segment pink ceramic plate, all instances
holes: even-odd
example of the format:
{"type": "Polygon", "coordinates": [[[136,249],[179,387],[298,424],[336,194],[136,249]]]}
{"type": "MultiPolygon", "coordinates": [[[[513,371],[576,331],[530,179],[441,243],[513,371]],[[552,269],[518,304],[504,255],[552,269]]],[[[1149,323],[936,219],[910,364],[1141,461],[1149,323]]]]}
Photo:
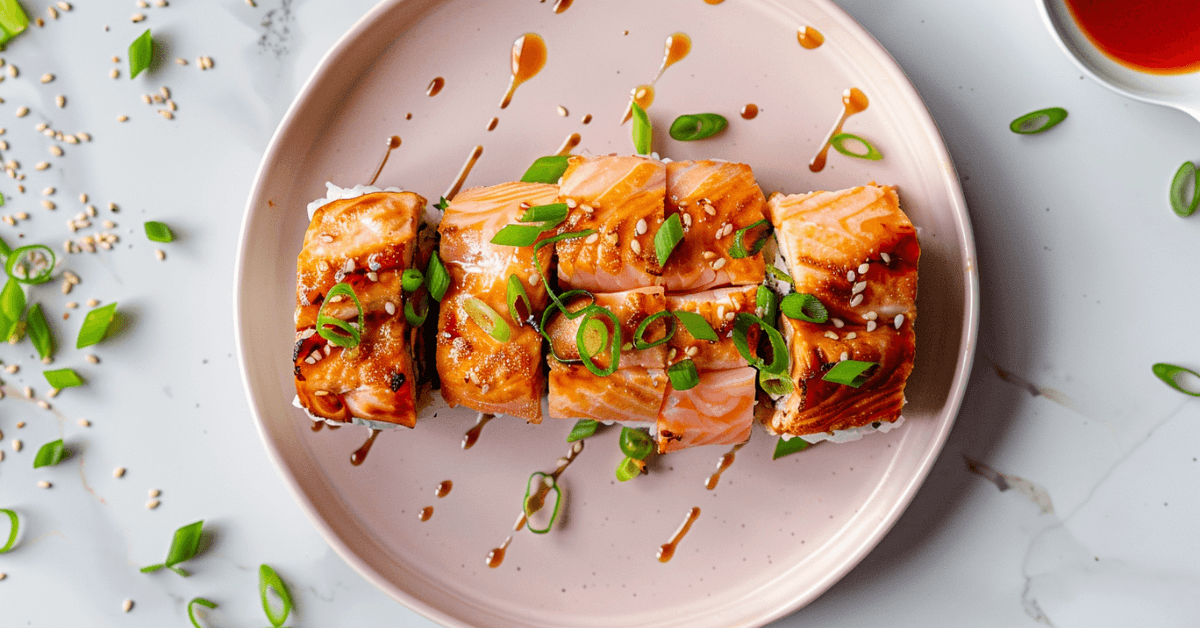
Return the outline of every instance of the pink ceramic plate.
{"type": "Polygon", "coordinates": [[[846,573],[875,546],[910,501],[943,445],[959,406],[976,343],[977,287],[972,238],[962,194],[942,139],[918,95],[889,55],[847,15],[827,0],[656,0],[587,0],[538,3],[533,0],[386,0],[339,40],[310,78],[281,124],[263,160],[245,217],[235,280],[239,354],[250,401],[267,449],[314,522],[345,559],[380,588],[419,612],[450,626],[711,626],[763,624],[809,603],[846,573]],[[712,492],[703,486],[725,448],[697,448],[656,459],[652,474],[624,484],[615,481],[616,429],[594,438],[562,479],[568,497],[560,521],[548,535],[517,534],[501,567],[489,569],[484,558],[510,533],[531,471],[553,469],[572,423],[550,419],[538,427],[503,417],[489,424],[473,450],[459,448],[475,413],[434,406],[415,429],[383,433],[363,466],[348,463],[367,430],[311,431],[307,418],[292,406],[291,348],[295,262],[307,221],[305,203],[323,195],[325,180],[348,186],[369,180],[390,134],[404,138],[380,177],[380,185],[401,186],[435,201],[446,191],[476,146],[484,147],[466,185],[488,185],[516,179],[537,156],[554,153],[573,132],[582,136],[576,152],[630,152],[629,126],[618,125],[632,87],[651,81],[660,67],[665,39],[678,31],[692,37],[692,52],[661,75],[650,114],[657,128],[655,150],[674,159],[714,157],[750,163],[766,192],[841,188],[872,181],[899,185],[903,205],[922,233],[917,365],[908,387],[907,423],[899,430],[771,461],[774,440],[759,430],[712,492]],[[869,97],[870,107],[846,121],[845,130],[869,139],[886,157],[866,162],[832,153],[823,172],[807,168],[842,109],[842,92],[854,86],[869,97]],[[517,88],[509,108],[497,107],[508,86],[512,43],[525,32],[543,36],[549,59],[538,75],[517,88]],[[677,143],[663,131],[677,115],[708,111],[725,114],[731,125],[715,139],[677,143]],[[671,562],[659,563],[655,553],[696,505],[703,511],[671,562]],[[797,30],[807,25],[824,34],[824,44],[812,50],[798,44],[797,30]],[[440,93],[428,97],[426,88],[438,76],[445,80],[440,93]],[[455,487],[444,499],[433,493],[445,479],[455,487]],[[760,110],[752,121],[738,114],[750,102],[760,110]],[[417,517],[429,505],[435,509],[427,522],[417,517]]]}

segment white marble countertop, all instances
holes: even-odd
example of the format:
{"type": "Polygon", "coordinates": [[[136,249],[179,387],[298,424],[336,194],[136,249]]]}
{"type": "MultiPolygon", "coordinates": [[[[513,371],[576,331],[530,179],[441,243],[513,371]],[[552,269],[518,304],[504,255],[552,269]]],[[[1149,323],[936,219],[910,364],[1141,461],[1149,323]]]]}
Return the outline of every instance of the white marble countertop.
{"type": "MultiPolygon", "coordinates": [[[[373,0],[171,1],[168,8],[82,1],[52,21],[46,0],[27,0],[27,11],[48,21],[12,42],[2,56],[21,73],[0,83],[3,158],[18,160],[26,180],[0,179],[8,203],[0,214],[30,213],[30,220],[0,229],[7,242],[60,242],[84,192],[121,238],[115,249],[67,256],[65,265],[84,279],[68,296],[53,282],[34,291],[60,336],[56,365],[75,368],[89,384],[57,396],[50,413],[19,397],[26,385],[42,397],[48,390],[28,344],[0,351],[20,372],[3,375],[10,396],[0,406],[5,458],[0,464],[0,506],[21,511],[25,535],[17,550],[0,556],[0,626],[186,626],[185,601],[200,595],[220,602],[212,626],[264,624],[257,592],[257,564],[271,563],[289,583],[296,603],[293,626],[433,625],[375,589],[332,552],[293,500],[263,449],[250,416],[234,357],[231,280],[240,219],[256,167],[284,110],[325,50],[373,4],[373,0]],[[145,576],[136,568],[161,560],[174,528],[199,519],[210,533],[199,567],[191,578],[145,576]],[[70,347],[87,299],[120,303],[121,328],[113,339],[85,351],[70,347]],[[164,58],[148,80],[126,81],[126,47],[148,25],[153,27],[164,58]],[[64,437],[71,457],[58,467],[33,470],[31,461],[40,443],[64,437]],[[34,124],[93,136],[55,158],[34,124]],[[168,85],[179,110],[167,121],[140,94],[168,85]],[[142,237],[141,223],[152,218],[170,223],[178,240],[158,246],[142,237]],[[145,508],[150,489],[162,490],[156,510],[145,508]],[[216,67],[202,72],[195,59],[210,56],[216,67]],[[59,206],[52,214],[38,206],[43,197],[59,206]],[[27,118],[12,118],[21,105],[32,110],[27,118]]],[[[861,565],[814,603],[776,626],[1179,626],[1200,624],[1200,540],[1193,530],[1200,517],[1200,402],[1170,390],[1150,374],[1159,360],[1200,367],[1200,337],[1188,324],[1200,301],[1192,276],[1200,218],[1179,219],[1167,205],[1167,186],[1180,162],[1200,159],[1200,125],[1184,114],[1123,99],[1081,75],[1044,30],[1035,2],[839,1],[888,48],[915,83],[946,138],[965,189],[977,240],[983,311],[976,366],[957,425],[928,480],[894,529],[861,565]],[[1068,121],[1045,136],[1020,137],[1007,130],[1010,119],[1047,105],[1069,109],[1068,121]]]]}

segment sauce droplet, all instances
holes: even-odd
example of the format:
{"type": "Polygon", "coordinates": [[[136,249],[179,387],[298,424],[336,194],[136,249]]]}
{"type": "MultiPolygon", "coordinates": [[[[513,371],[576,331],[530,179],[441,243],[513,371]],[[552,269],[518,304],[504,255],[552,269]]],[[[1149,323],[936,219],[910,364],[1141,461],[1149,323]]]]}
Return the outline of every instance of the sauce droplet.
{"type": "Polygon", "coordinates": [[[710,5],[716,5],[721,3],[725,1],[723,0],[704,0],[704,2],[710,5]]]}
{"type": "Polygon", "coordinates": [[[544,67],[547,57],[547,50],[543,37],[534,33],[526,33],[515,40],[512,48],[511,57],[512,75],[509,86],[500,104],[500,108],[507,108],[518,86],[532,78],[544,67]]]}
{"type": "Polygon", "coordinates": [[[572,4],[574,0],[556,0],[553,9],[554,13],[560,14],[567,10],[572,4]]]}
{"type": "Polygon", "coordinates": [[[400,146],[402,142],[401,137],[394,135],[388,138],[387,147],[383,157],[368,185],[374,185],[374,184],[380,175],[390,156],[391,152],[400,146]]]}
{"type": "Polygon", "coordinates": [[[857,88],[848,88],[843,94],[843,111],[825,139],[821,149],[809,164],[810,172],[820,172],[826,164],[828,152],[831,146],[831,141],[833,137],[842,132],[842,128],[845,122],[850,116],[863,111],[869,107],[869,101],[866,95],[857,88]]]}
{"type": "Polygon", "coordinates": [[[680,541],[687,533],[700,514],[700,507],[692,507],[683,523],[667,543],[663,544],[658,550],[657,555],[659,562],[665,563],[671,560],[680,541]]]}
{"type": "Polygon", "coordinates": [[[592,119],[592,115],[589,113],[590,114],[585,114],[582,119],[582,124],[586,124],[585,125],[590,123],[592,119]]]}
{"type": "Polygon", "coordinates": [[[480,413],[477,418],[476,424],[473,426],[464,434],[461,445],[462,449],[466,450],[471,448],[478,440],[485,425],[494,418],[494,415],[486,413],[480,413]]]}
{"type": "Polygon", "coordinates": [[[352,465],[357,466],[362,465],[365,461],[375,440],[378,436],[381,430],[371,428],[368,438],[361,447],[352,454],[350,460],[352,465]]]}
{"type": "Polygon", "coordinates": [[[432,517],[434,510],[433,506],[427,506],[422,509],[419,514],[419,520],[423,522],[428,520],[432,517]]]}
{"type": "Polygon", "coordinates": [[[653,84],[643,84],[636,87],[631,90],[630,104],[628,105],[623,118],[622,124],[629,121],[632,116],[632,103],[637,103],[644,111],[653,103],[656,93],[653,84]]]}
{"type": "Polygon", "coordinates": [[[799,27],[797,34],[798,42],[803,48],[811,50],[820,47],[825,41],[824,35],[816,29],[810,26],[799,27]]]}
{"type": "Polygon", "coordinates": [[[488,123],[486,127],[486,131],[493,131],[497,126],[499,121],[497,117],[493,117],[488,123]]]}
{"type": "Polygon", "coordinates": [[[412,113],[410,112],[408,113],[406,113],[405,119],[407,120],[411,120],[412,118],[412,113]]]}
{"type": "MultiPolygon", "coordinates": [[[[566,456],[558,459],[555,471],[543,479],[535,493],[530,494],[513,528],[513,532],[518,532],[527,524],[528,516],[534,514],[544,506],[546,497],[561,475],[584,449],[584,441],[580,440],[572,444],[571,448],[566,456]]],[[[499,567],[504,558],[506,550],[514,537],[510,534],[503,543],[488,554],[486,561],[488,567],[493,568],[499,567]]]]}
{"type": "Polygon", "coordinates": [[[655,81],[660,77],[667,68],[682,60],[690,53],[692,46],[692,39],[685,33],[677,32],[668,36],[664,45],[664,57],[657,75],[655,81]]]}
{"type": "Polygon", "coordinates": [[[717,470],[709,477],[705,483],[705,487],[709,490],[713,490],[717,485],[723,473],[732,465],[735,460],[737,451],[741,449],[745,443],[741,443],[736,445],[719,459],[717,470]]]}
{"type": "Polygon", "coordinates": [[[433,79],[427,87],[426,94],[431,97],[436,95],[443,89],[446,80],[440,76],[433,79]]]}
{"type": "Polygon", "coordinates": [[[740,114],[743,119],[750,120],[756,118],[759,112],[759,109],[757,105],[753,103],[749,103],[742,108],[740,114]]]}
{"type": "Polygon", "coordinates": [[[435,491],[435,496],[439,498],[443,498],[450,493],[453,487],[453,482],[450,480],[445,480],[438,485],[435,491]]]}
{"type": "Polygon", "coordinates": [[[313,421],[311,427],[311,431],[315,432],[319,432],[325,427],[325,423],[322,421],[313,421]]]}
{"type": "Polygon", "coordinates": [[[512,542],[513,536],[509,535],[503,543],[498,547],[490,551],[486,559],[486,563],[489,568],[496,568],[500,566],[505,558],[506,550],[510,543],[512,542]]]}
{"type": "Polygon", "coordinates": [[[462,167],[454,182],[443,196],[448,200],[452,200],[462,187],[476,162],[482,154],[484,148],[478,144],[472,151],[467,160],[462,167]]]}
{"type": "Polygon", "coordinates": [[[559,156],[569,155],[572,150],[581,142],[581,135],[578,133],[572,133],[569,137],[568,136],[555,154],[559,156]]]}

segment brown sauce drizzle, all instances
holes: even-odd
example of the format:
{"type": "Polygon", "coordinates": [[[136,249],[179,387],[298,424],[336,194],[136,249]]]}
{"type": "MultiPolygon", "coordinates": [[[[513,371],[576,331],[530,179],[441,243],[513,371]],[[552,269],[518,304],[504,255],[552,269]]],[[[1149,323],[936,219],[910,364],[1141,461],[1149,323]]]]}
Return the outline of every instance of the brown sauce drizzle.
{"type": "Polygon", "coordinates": [[[485,425],[494,418],[494,414],[484,413],[479,413],[476,424],[469,429],[464,435],[461,444],[462,450],[467,450],[473,447],[478,440],[485,425]]]}
{"type": "Polygon", "coordinates": [[[688,532],[693,524],[699,516],[701,511],[699,507],[692,507],[683,523],[667,543],[663,544],[658,550],[657,555],[659,562],[664,563],[669,562],[673,557],[679,542],[688,532]]]}
{"type": "Polygon", "coordinates": [[[737,451],[743,447],[746,443],[741,443],[736,445],[719,459],[717,470],[705,481],[705,487],[709,490],[713,490],[718,484],[723,473],[732,465],[735,460],[737,451]]]}
{"type": "Polygon", "coordinates": [[[322,421],[312,421],[311,431],[315,432],[319,432],[325,427],[325,423],[322,421]]]}
{"type": "Polygon", "coordinates": [[[808,168],[813,172],[820,172],[826,164],[828,152],[831,146],[831,141],[833,137],[842,132],[842,128],[845,122],[850,116],[868,109],[869,101],[866,95],[857,88],[848,88],[843,94],[842,98],[844,109],[834,126],[826,137],[820,150],[810,163],[808,168]]]}
{"type": "Polygon", "coordinates": [[[453,200],[454,196],[459,192],[466,180],[475,164],[483,152],[483,145],[477,145],[472,151],[467,160],[462,167],[455,181],[443,196],[449,200],[453,200]]]}
{"type": "MultiPolygon", "coordinates": [[[[526,501],[525,506],[513,527],[513,532],[519,532],[526,524],[528,520],[526,510],[531,514],[535,513],[545,505],[545,500],[551,489],[544,480],[539,484],[537,492],[530,495],[526,501]]],[[[584,448],[584,441],[580,440],[575,442],[565,457],[558,459],[556,470],[546,477],[556,483],[558,479],[584,448]]],[[[511,533],[501,545],[491,550],[486,557],[486,563],[489,568],[497,568],[502,564],[508,547],[514,538],[511,533]]]]}
{"type": "Polygon", "coordinates": [[[435,491],[435,496],[438,498],[442,498],[449,494],[453,487],[453,482],[450,480],[445,480],[438,485],[435,491]]]}
{"type": "Polygon", "coordinates": [[[428,520],[432,517],[434,510],[434,506],[429,506],[422,508],[418,516],[419,520],[423,522],[428,520]]]}
{"type": "Polygon", "coordinates": [[[747,103],[741,110],[740,114],[743,119],[748,120],[756,118],[759,112],[759,109],[757,105],[753,103],[747,103]]]}
{"type": "Polygon", "coordinates": [[[689,54],[692,47],[692,39],[685,33],[677,32],[668,36],[664,45],[664,55],[662,63],[654,79],[646,84],[639,85],[631,90],[630,104],[628,105],[622,120],[622,124],[630,120],[632,116],[632,104],[636,103],[643,109],[648,109],[655,99],[655,85],[666,69],[685,58],[689,54]]]}
{"type": "Polygon", "coordinates": [[[556,0],[553,9],[554,13],[559,14],[564,12],[572,6],[573,0],[556,0]]]}
{"type": "Polygon", "coordinates": [[[582,119],[582,124],[586,124],[585,125],[590,123],[592,119],[592,115],[589,113],[590,114],[585,114],[585,115],[582,119]]]}
{"type": "Polygon", "coordinates": [[[534,77],[544,67],[547,57],[547,50],[544,40],[540,35],[533,33],[526,33],[515,40],[511,54],[512,75],[509,86],[500,104],[500,108],[507,108],[518,86],[524,82],[534,77]]]}
{"type": "Polygon", "coordinates": [[[445,79],[439,76],[433,79],[428,86],[426,92],[427,96],[436,96],[441,91],[445,84],[445,79]]]}
{"type": "Polygon", "coordinates": [[[820,47],[825,41],[824,35],[816,29],[810,26],[799,27],[797,34],[798,42],[803,48],[811,50],[820,47]]]}
{"type": "Polygon", "coordinates": [[[497,117],[493,117],[488,123],[486,127],[486,131],[493,131],[497,126],[499,121],[497,117]]]}
{"type": "Polygon", "coordinates": [[[352,465],[359,466],[364,463],[370,451],[373,444],[381,431],[377,429],[371,428],[369,437],[360,448],[351,455],[350,461],[352,465]]]}
{"type": "Polygon", "coordinates": [[[394,135],[388,138],[388,142],[386,151],[381,161],[374,174],[367,185],[374,185],[380,175],[390,156],[391,152],[400,146],[402,142],[401,137],[394,135]]]}
{"type": "Polygon", "coordinates": [[[569,155],[572,150],[577,147],[581,140],[581,135],[578,133],[573,133],[567,138],[566,138],[556,153],[557,156],[569,155]]]}
{"type": "Polygon", "coordinates": [[[704,2],[710,5],[716,5],[721,3],[725,1],[723,0],[704,0],[704,2]]]}

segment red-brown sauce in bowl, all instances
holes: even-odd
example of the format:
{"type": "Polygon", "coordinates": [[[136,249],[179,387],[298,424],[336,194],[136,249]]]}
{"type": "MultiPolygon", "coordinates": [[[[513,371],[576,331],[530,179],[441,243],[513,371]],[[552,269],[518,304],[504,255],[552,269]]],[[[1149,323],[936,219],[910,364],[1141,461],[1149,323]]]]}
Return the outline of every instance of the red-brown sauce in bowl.
{"type": "Polygon", "coordinates": [[[1154,74],[1181,74],[1200,71],[1200,3],[1195,0],[1064,0],[1076,22],[1092,43],[1110,58],[1131,69],[1154,74]]]}

